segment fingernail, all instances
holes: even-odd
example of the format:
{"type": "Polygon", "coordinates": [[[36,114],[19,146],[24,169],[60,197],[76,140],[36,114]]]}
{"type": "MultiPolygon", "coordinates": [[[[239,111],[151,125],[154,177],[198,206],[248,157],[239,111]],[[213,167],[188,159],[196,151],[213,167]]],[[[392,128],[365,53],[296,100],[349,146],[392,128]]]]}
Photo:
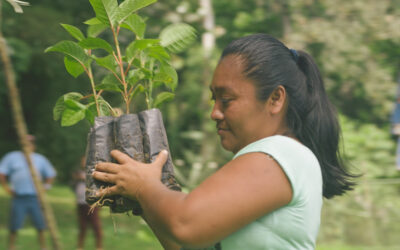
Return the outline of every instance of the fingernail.
{"type": "Polygon", "coordinates": [[[164,150],[161,151],[162,154],[168,155],[168,151],[164,149],[164,150]]]}

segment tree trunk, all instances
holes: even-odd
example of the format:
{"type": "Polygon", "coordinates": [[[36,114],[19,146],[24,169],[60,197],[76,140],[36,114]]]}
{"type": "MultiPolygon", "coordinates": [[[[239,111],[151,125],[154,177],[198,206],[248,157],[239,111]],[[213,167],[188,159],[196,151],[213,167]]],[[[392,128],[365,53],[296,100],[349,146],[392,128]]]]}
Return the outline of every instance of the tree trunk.
{"type": "MultiPolygon", "coordinates": [[[[205,31],[202,35],[203,63],[203,75],[202,79],[203,83],[202,98],[202,104],[203,110],[210,111],[210,93],[209,86],[212,78],[212,53],[215,48],[215,40],[216,40],[214,32],[215,28],[215,20],[213,8],[212,4],[212,0],[200,0],[200,6],[204,15],[203,20],[203,26],[205,31]]],[[[209,126],[207,126],[209,122],[209,112],[205,112],[206,116],[203,118],[202,127],[203,137],[201,145],[201,151],[200,151],[202,162],[198,165],[200,168],[204,168],[207,162],[212,161],[215,153],[216,149],[215,131],[210,131],[209,126]]],[[[196,169],[200,172],[201,172],[201,169],[196,169]]]]}
{"type": "MultiPolygon", "coordinates": [[[[31,152],[29,145],[30,142],[27,138],[27,128],[24,119],[19,94],[16,86],[14,73],[11,61],[7,51],[7,45],[0,28],[0,54],[4,69],[6,83],[9,91],[9,98],[17,134],[24,154],[28,164],[37,193],[39,201],[51,235],[53,241],[54,249],[59,250],[61,248],[55,221],[51,208],[47,202],[46,202],[44,189],[40,180],[39,179],[30,156],[31,152]]],[[[0,13],[2,9],[2,4],[0,0],[0,13]]],[[[0,20],[1,22],[1,15],[0,20]]]]}

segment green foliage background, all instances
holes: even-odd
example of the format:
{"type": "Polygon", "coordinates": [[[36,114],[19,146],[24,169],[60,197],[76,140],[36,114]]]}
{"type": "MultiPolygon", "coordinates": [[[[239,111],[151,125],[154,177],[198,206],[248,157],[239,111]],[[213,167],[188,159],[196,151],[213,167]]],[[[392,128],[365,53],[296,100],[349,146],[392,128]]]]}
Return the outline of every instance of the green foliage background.
{"type": "MultiPolygon", "coordinates": [[[[361,174],[356,190],[344,196],[325,203],[319,242],[323,244],[327,243],[354,244],[366,246],[391,246],[400,245],[400,212],[398,214],[400,190],[399,174],[395,171],[395,138],[391,138],[389,118],[392,111],[400,69],[400,0],[281,0],[219,0],[213,2],[216,26],[215,31],[216,45],[210,61],[204,62],[200,39],[187,51],[173,57],[173,65],[178,69],[179,79],[175,100],[162,107],[171,149],[181,182],[189,189],[230,158],[231,154],[222,150],[215,135],[215,124],[209,119],[210,103],[203,104],[203,91],[209,87],[204,84],[203,68],[207,65],[215,66],[222,48],[233,39],[249,34],[259,32],[269,33],[283,40],[289,47],[309,51],[316,59],[324,76],[327,92],[341,115],[344,154],[351,164],[353,172],[361,174]]],[[[87,1],[37,0],[31,2],[32,7],[24,7],[24,14],[15,14],[8,4],[3,4],[3,15],[2,28],[10,48],[29,131],[37,136],[38,152],[45,154],[57,168],[59,185],[68,183],[72,171],[78,167],[80,157],[84,154],[89,124],[83,121],[72,127],[62,127],[52,119],[52,109],[58,97],[70,91],[89,92],[87,79],[81,76],[75,79],[66,73],[60,55],[43,53],[44,49],[60,40],[71,39],[58,23],[67,23],[83,28],[83,22],[94,15],[87,1]]],[[[194,0],[179,1],[171,0],[158,2],[140,13],[149,16],[147,37],[157,37],[161,29],[170,23],[182,21],[189,23],[197,29],[200,37],[204,30],[199,2],[194,0]]],[[[2,67],[0,67],[0,152],[0,156],[11,150],[19,149],[10,112],[2,67]]],[[[115,107],[120,105],[110,94],[111,102],[115,107]]],[[[145,100],[137,99],[138,109],[145,100]]]]}

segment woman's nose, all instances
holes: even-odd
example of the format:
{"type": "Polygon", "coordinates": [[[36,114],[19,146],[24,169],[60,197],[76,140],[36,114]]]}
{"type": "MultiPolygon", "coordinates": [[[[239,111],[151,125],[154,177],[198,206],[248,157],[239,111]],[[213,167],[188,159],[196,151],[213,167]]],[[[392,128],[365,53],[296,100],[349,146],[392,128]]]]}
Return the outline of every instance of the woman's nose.
{"type": "Polygon", "coordinates": [[[211,119],[215,121],[220,120],[224,119],[223,118],[223,114],[219,108],[218,107],[217,102],[215,102],[210,116],[211,116],[211,119]]]}

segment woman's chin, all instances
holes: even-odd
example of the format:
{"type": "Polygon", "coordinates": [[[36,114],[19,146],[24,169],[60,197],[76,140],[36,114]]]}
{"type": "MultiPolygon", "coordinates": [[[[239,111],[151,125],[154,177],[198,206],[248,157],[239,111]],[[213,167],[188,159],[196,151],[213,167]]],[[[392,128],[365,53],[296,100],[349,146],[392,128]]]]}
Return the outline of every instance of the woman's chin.
{"type": "Polygon", "coordinates": [[[237,153],[234,151],[236,151],[231,142],[230,144],[229,141],[228,142],[225,138],[224,140],[221,136],[221,144],[224,149],[230,152],[235,153],[237,153]]]}

